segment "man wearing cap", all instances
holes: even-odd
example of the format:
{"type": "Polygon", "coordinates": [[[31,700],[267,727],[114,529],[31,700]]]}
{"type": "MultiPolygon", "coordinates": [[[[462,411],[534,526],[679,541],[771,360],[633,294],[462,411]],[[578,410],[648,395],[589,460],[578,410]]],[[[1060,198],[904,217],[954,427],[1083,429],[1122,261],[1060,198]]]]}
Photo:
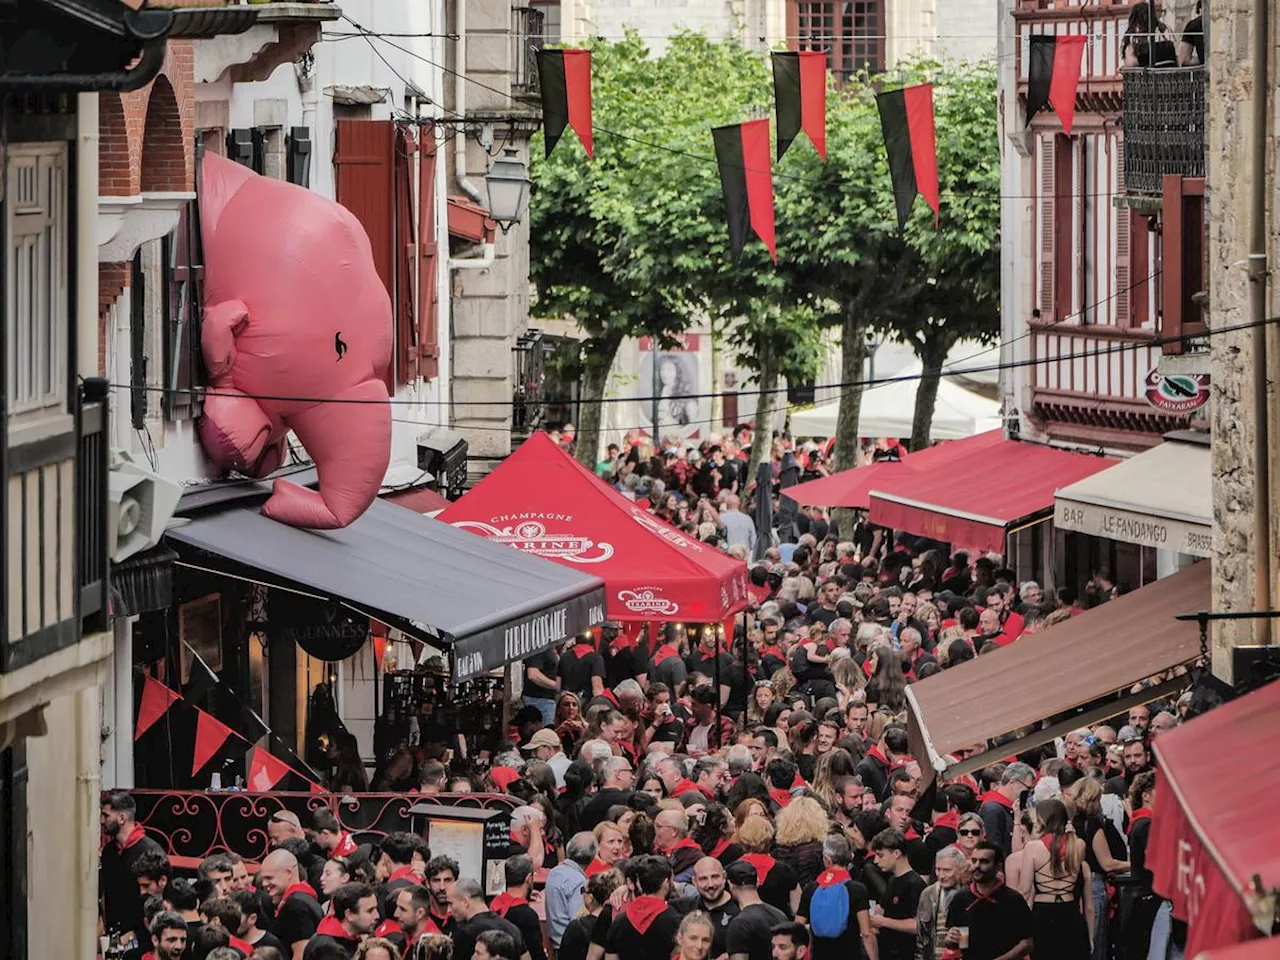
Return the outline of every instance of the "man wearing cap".
{"type": "Polygon", "coordinates": [[[558,788],[564,788],[564,774],[572,761],[564,754],[561,739],[550,729],[544,728],[535,731],[528,742],[522,745],[522,750],[531,755],[533,759],[545,762],[551,767],[558,788]]]}

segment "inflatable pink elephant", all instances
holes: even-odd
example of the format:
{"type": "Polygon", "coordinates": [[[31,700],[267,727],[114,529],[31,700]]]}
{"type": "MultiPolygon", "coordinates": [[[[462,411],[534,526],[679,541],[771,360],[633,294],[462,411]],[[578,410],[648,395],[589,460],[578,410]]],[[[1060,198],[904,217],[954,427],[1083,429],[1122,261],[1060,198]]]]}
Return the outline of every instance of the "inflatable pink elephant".
{"type": "Polygon", "coordinates": [[[262,512],[269,517],[299,527],[330,529],[348,526],[366,510],[379,491],[390,457],[391,417],[385,380],[392,352],[392,309],[387,292],[376,271],[368,238],[361,224],[342,206],[304,188],[263,176],[211,152],[203,156],[200,181],[200,215],[205,267],[202,351],[210,382],[199,433],[206,454],[221,468],[261,478],[282,464],[287,433],[292,429],[318,467],[319,492],[277,478],[262,512]]]}

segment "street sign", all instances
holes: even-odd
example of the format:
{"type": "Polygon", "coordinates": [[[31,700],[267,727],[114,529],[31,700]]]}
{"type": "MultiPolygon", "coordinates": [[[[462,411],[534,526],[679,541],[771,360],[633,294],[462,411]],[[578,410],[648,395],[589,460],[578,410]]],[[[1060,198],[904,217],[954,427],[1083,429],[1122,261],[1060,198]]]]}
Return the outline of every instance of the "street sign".
{"type": "Polygon", "coordinates": [[[1163,375],[1154,369],[1147,375],[1145,382],[1145,396],[1148,403],[1159,410],[1177,414],[1189,414],[1201,408],[1208,402],[1210,393],[1210,378],[1208,374],[1179,374],[1163,375]]]}

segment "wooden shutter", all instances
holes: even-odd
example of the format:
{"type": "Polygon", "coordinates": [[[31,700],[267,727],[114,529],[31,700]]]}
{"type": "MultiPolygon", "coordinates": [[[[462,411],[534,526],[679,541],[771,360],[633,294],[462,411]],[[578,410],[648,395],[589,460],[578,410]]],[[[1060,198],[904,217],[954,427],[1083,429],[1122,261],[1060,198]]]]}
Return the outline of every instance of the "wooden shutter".
{"type": "Polygon", "coordinates": [[[1165,355],[1179,355],[1187,352],[1187,344],[1179,338],[1201,336],[1207,332],[1201,306],[1192,298],[1204,288],[1205,268],[1204,264],[1205,238],[1204,202],[1205,182],[1202,178],[1183,178],[1177,175],[1165,175],[1163,179],[1163,246],[1161,262],[1161,335],[1164,340],[1162,351],[1165,355]]]}
{"type": "Polygon", "coordinates": [[[437,146],[433,130],[426,128],[422,133],[419,146],[418,267],[418,318],[419,374],[426,379],[434,379],[438,374],[439,363],[438,322],[438,250],[436,200],[437,146]]]}
{"type": "Polygon", "coordinates": [[[230,131],[227,136],[227,157],[252,169],[254,168],[254,130],[247,128],[238,128],[230,131]]]}
{"type": "Polygon", "coordinates": [[[144,429],[148,408],[147,369],[145,318],[146,320],[146,291],[145,276],[142,266],[142,253],[140,248],[134,255],[131,268],[130,333],[130,353],[131,421],[134,429],[144,429]]]}
{"type": "Polygon", "coordinates": [[[198,228],[198,209],[192,202],[183,206],[177,228],[162,244],[162,284],[164,328],[164,348],[163,367],[165,391],[163,397],[165,414],[172,420],[191,419],[201,413],[200,399],[193,391],[202,381],[202,361],[199,345],[203,298],[202,248],[198,228]]]}
{"type": "MultiPolygon", "coordinates": [[[[1117,212],[1116,236],[1114,249],[1115,261],[1114,291],[1115,297],[1115,326],[1123,328],[1132,325],[1134,291],[1130,288],[1133,282],[1131,263],[1135,216],[1131,210],[1125,209],[1117,212]]],[[[1117,165],[1117,196],[1123,196],[1125,191],[1124,176],[1124,164],[1122,159],[1117,165]]],[[[1119,156],[1123,157],[1123,143],[1118,143],[1119,156]]]]}
{"type": "Polygon", "coordinates": [[[1082,190],[1075,189],[1076,150],[1074,140],[1066,135],[1058,134],[1055,143],[1055,239],[1054,243],[1055,263],[1055,321],[1079,318],[1074,315],[1076,292],[1079,288],[1079,266],[1075,253],[1081,237],[1073,232],[1076,211],[1083,203],[1082,190]]]}
{"type": "Polygon", "coordinates": [[[349,210],[364,227],[371,244],[375,266],[389,294],[394,295],[394,182],[393,178],[395,130],[394,121],[382,121],[339,119],[336,123],[334,164],[336,169],[336,200],[349,210]]]}
{"type": "Polygon", "coordinates": [[[397,382],[404,384],[412,382],[417,375],[418,347],[413,298],[413,259],[414,251],[412,157],[415,148],[412,133],[403,127],[396,130],[394,162],[395,246],[396,263],[394,304],[397,346],[396,350],[397,382]]]}
{"type": "Polygon", "coordinates": [[[1051,134],[1039,137],[1041,234],[1040,243],[1040,292],[1039,307],[1043,320],[1055,320],[1055,300],[1056,284],[1055,280],[1056,198],[1057,183],[1056,170],[1056,147],[1055,136],[1051,134]]]}

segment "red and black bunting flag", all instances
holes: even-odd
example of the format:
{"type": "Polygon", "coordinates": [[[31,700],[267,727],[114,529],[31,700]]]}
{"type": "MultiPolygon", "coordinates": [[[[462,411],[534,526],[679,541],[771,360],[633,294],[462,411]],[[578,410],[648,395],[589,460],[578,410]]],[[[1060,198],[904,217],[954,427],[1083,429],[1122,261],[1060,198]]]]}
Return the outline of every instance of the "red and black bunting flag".
{"type": "Polygon", "coordinates": [[[250,756],[246,781],[246,789],[252,792],[269,792],[288,775],[293,772],[289,766],[261,747],[254,747],[250,752],[250,756]]]}
{"type": "Polygon", "coordinates": [[[776,250],[772,178],[768,120],[762,119],[712,129],[712,133],[726,207],[732,256],[739,256],[752,230],[764,242],[776,264],[776,250]]]}
{"type": "Polygon", "coordinates": [[[937,217],[940,211],[934,110],[931,84],[922,84],[876,95],[881,119],[900,228],[905,225],[917,194],[922,195],[937,217]]]}
{"type": "Polygon", "coordinates": [[[150,676],[144,674],[144,684],[140,700],[134,738],[135,742],[162,717],[173,703],[182,699],[181,696],[150,676]]]}
{"type": "Polygon", "coordinates": [[[1079,84],[1084,47],[1086,39],[1085,35],[1033,35],[1030,40],[1028,76],[1027,120],[1028,124],[1036,114],[1051,104],[1060,119],[1065,134],[1070,135],[1073,127],[1077,89],[1079,84]]]}
{"type": "Polygon", "coordinates": [[[800,131],[805,132],[825,163],[826,157],[826,73],[827,55],[825,51],[773,52],[772,59],[777,125],[777,159],[781,158],[800,131]]]}
{"type": "Polygon", "coordinates": [[[196,776],[218,753],[232,736],[239,740],[243,739],[230,728],[205,711],[195,708],[197,716],[193,756],[192,777],[196,776]]]}
{"type": "Polygon", "coordinates": [[[566,126],[571,126],[579,136],[589,158],[593,158],[591,70],[591,51],[584,49],[544,49],[537,52],[543,114],[546,157],[550,155],[566,126]]]}

